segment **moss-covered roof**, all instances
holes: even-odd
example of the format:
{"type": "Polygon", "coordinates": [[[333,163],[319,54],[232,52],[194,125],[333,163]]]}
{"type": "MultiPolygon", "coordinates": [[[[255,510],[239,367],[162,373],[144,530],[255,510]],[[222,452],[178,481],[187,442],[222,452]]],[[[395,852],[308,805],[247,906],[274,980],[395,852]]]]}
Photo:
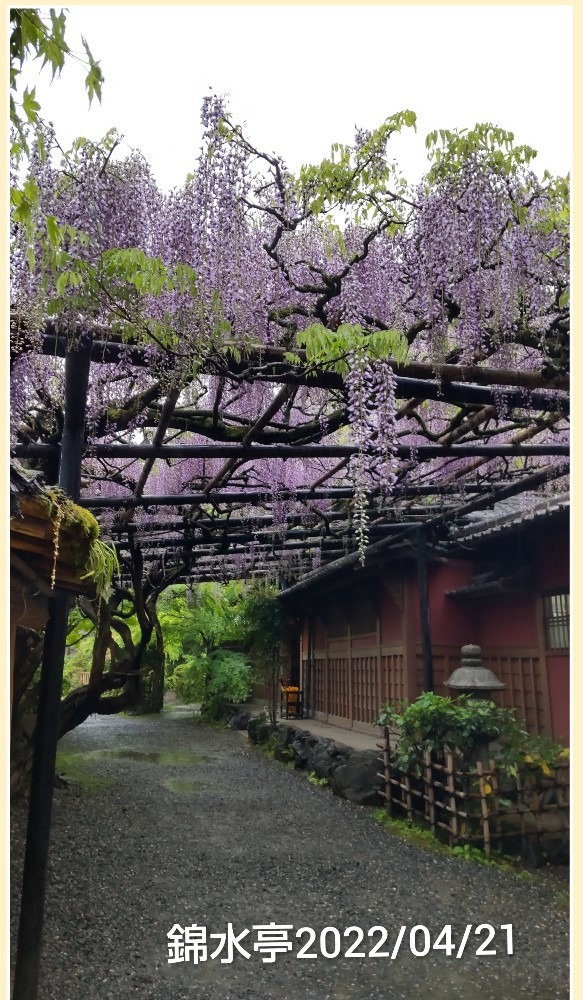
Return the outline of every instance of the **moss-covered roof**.
{"type": "Polygon", "coordinates": [[[41,577],[54,585],[73,590],[88,590],[97,583],[98,587],[112,567],[114,559],[113,553],[99,540],[99,524],[90,512],[74,503],[59,490],[42,486],[34,475],[16,463],[11,463],[10,476],[11,509],[10,532],[11,550],[21,558],[41,577]]]}

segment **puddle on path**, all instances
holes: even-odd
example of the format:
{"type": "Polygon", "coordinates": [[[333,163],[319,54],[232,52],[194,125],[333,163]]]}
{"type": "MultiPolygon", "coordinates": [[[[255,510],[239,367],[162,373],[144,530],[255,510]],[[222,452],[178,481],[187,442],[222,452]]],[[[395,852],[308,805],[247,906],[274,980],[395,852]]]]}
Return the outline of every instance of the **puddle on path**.
{"type": "Polygon", "coordinates": [[[164,780],[163,785],[170,791],[179,794],[189,794],[194,793],[207,786],[205,783],[191,779],[183,778],[170,778],[164,780]]]}
{"type": "Polygon", "coordinates": [[[103,749],[90,752],[87,756],[97,759],[117,759],[176,766],[197,764],[208,759],[206,755],[198,754],[184,751],[180,752],[165,751],[153,752],[140,751],[131,749],[103,749]]]}

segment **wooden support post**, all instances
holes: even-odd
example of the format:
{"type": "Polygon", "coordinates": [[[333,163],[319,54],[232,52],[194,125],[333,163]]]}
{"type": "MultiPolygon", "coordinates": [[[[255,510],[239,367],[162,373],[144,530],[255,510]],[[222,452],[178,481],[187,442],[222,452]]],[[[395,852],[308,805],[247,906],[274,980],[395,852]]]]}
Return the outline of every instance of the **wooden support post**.
{"type": "Polygon", "coordinates": [[[482,824],[485,856],[489,858],[491,853],[491,849],[489,823],[489,812],[485,786],[484,774],[482,761],[478,760],[476,765],[477,769],[479,786],[481,810],[482,824]]]}
{"type": "Polygon", "coordinates": [[[305,717],[309,719],[312,708],[312,694],[313,672],[314,650],[314,622],[311,614],[308,620],[308,655],[306,665],[306,675],[304,693],[305,717]]]}
{"type": "Polygon", "coordinates": [[[354,721],[354,687],[352,651],[352,639],[349,619],[347,625],[347,647],[348,651],[347,668],[347,691],[348,713],[348,717],[350,721],[350,727],[351,729],[354,721]]]}
{"type": "Polygon", "coordinates": [[[453,754],[449,751],[446,755],[447,788],[450,806],[449,805],[450,817],[450,846],[455,846],[458,841],[458,827],[457,806],[455,793],[454,768],[453,754]]]}
{"type": "Polygon", "coordinates": [[[488,769],[490,776],[489,780],[492,788],[492,799],[490,815],[494,814],[494,819],[493,830],[490,828],[490,840],[498,841],[499,847],[502,842],[500,835],[500,824],[498,819],[499,809],[498,799],[499,795],[498,774],[494,760],[488,759],[488,769]]]}
{"type": "Polygon", "coordinates": [[[370,721],[374,723],[378,716],[383,703],[383,685],[382,654],[380,616],[381,610],[378,606],[376,617],[376,658],[375,687],[374,704],[371,706],[372,710],[372,717],[370,721]]]}
{"type": "Polygon", "coordinates": [[[432,693],[434,686],[432,652],[430,626],[428,580],[427,575],[427,558],[426,533],[421,526],[417,531],[417,556],[420,611],[423,661],[423,691],[432,693]]]}
{"type": "Polygon", "coordinates": [[[405,772],[404,776],[404,780],[406,803],[406,809],[408,821],[413,824],[413,814],[411,790],[411,785],[409,773],[405,772]]]}
{"type": "Polygon", "coordinates": [[[436,829],[435,806],[435,793],[433,779],[431,753],[427,749],[424,753],[424,775],[426,787],[426,800],[427,814],[433,835],[435,835],[436,829]]]}
{"type": "Polygon", "coordinates": [[[324,671],[323,694],[323,714],[326,716],[325,721],[327,721],[331,713],[330,708],[330,666],[329,645],[327,629],[326,628],[325,637],[325,660],[324,671]]]}
{"type": "MultiPolygon", "coordinates": [[[[49,615],[45,633],[40,682],[24,863],[13,1000],[37,1000],[45,895],[60,705],[69,605],[69,593],[57,588],[49,602],[49,615]]],[[[80,497],[81,463],[85,442],[85,413],[91,354],[91,341],[86,341],[79,349],[67,355],[65,369],[65,410],[59,473],[59,487],[75,501],[80,497]]]]}
{"type": "Polygon", "coordinates": [[[296,622],[294,627],[291,648],[290,673],[289,676],[291,684],[301,689],[301,642],[300,625],[296,622]]]}
{"type": "Polygon", "coordinates": [[[383,736],[383,753],[385,784],[385,801],[388,814],[392,817],[392,791],[390,765],[390,733],[388,727],[385,725],[383,736]]]}

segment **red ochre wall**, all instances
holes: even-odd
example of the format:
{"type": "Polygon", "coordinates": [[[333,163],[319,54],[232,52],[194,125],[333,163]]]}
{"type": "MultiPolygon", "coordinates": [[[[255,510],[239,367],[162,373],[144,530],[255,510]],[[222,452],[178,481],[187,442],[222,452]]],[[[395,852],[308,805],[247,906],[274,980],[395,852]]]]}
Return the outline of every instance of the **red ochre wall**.
{"type": "MultiPolygon", "coordinates": [[[[434,688],[437,694],[446,695],[450,693],[444,683],[455,668],[459,666],[461,645],[477,642],[474,607],[472,603],[459,601],[447,595],[448,591],[458,590],[468,584],[473,574],[472,564],[465,560],[449,560],[447,564],[429,563],[428,572],[429,614],[433,664],[434,688]]],[[[421,620],[418,578],[415,564],[411,564],[409,583],[409,630],[413,648],[409,650],[409,701],[413,701],[423,690],[423,667],[421,637],[421,620]]]]}
{"type": "Polygon", "coordinates": [[[491,647],[538,647],[539,643],[536,603],[537,598],[532,595],[519,595],[506,594],[498,597],[484,597],[477,601],[477,642],[484,649],[491,647]]]}
{"type": "MultiPolygon", "coordinates": [[[[432,645],[445,644],[463,645],[477,641],[473,602],[459,601],[448,596],[446,592],[460,589],[469,583],[473,574],[471,562],[452,560],[445,564],[434,564],[429,566],[428,579],[430,625],[432,645]]],[[[411,594],[410,607],[414,634],[419,642],[421,637],[419,588],[417,576],[415,572],[410,581],[411,594]]]]}
{"type": "MultiPolygon", "coordinates": [[[[379,583],[380,607],[380,636],[382,645],[400,645],[404,640],[404,616],[405,584],[403,579],[400,575],[394,582],[394,589],[387,589],[387,586],[379,583]]],[[[400,566],[398,572],[402,572],[400,566]]]]}
{"type": "MultiPolygon", "coordinates": [[[[548,533],[544,541],[537,546],[535,557],[535,566],[539,593],[569,589],[570,575],[569,531],[567,526],[548,533]]],[[[569,743],[570,734],[570,656],[559,652],[549,651],[546,658],[553,735],[569,743]]]]}
{"type": "Polygon", "coordinates": [[[546,661],[553,735],[568,744],[570,740],[570,670],[569,657],[564,655],[555,655],[548,653],[546,661]]]}
{"type": "MultiPolygon", "coordinates": [[[[515,703],[530,718],[533,731],[548,731],[549,711],[543,708],[543,702],[549,702],[552,733],[567,742],[569,737],[569,656],[551,653],[546,655],[546,682],[544,667],[545,654],[541,615],[541,594],[569,587],[569,530],[565,527],[545,534],[545,541],[533,539],[529,553],[534,567],[536,592],[531,595],[504,595],[499,597],[455,598],[447,593],[464,587],[473,579],[474,567],[470,560],[449,560],[446,564],[429,563],[429,582],[430,624],[433,654],[435,687],[436,693],[449,694],[443,683],[459,663],[461,647],[472,642],[481,646],[484,659],[508,686],[496,699],[505,704],[515,703]],[[514,683],[514,673],[527,675],[525,688],[524,677],[514,683]],[[529,689],[531,675],[536,691],[529,689]]],[[[423,685],[419,593],[416,565],[411,561],[386,565],[377,584],[381,648],[400,656],[408,678],[407,700],[412,701],[421,693],[423,685]]],[[[326,649],[326,631],[320,619],[315,620],[314,649],[326,649]]],[[[376,645],[375,636],[352,636],[352,649],[376,645]]],[[[330,655],[346,656],[347,639],[331,641],[330,655]]],[[[302,646],[304,659],[308,648],[307,616],[302,627],[302,646]]],[[[383,669],[398,669],[396,659],[393,666],[385,665],[383,669]]]]}

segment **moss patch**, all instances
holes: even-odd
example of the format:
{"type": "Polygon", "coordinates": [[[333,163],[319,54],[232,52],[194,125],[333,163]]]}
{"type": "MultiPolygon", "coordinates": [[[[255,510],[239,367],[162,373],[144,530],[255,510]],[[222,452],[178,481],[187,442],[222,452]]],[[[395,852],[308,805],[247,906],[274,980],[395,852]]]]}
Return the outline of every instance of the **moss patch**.
{"type": "Polygon", "coordinates": [[[151,763],[169,766],[181,766],[194,765],[208,758],[204,755],[183,751],[141,751],[128,748],[126,749],[103,749],[88,752],[85,756],[95,759],[116,759],[142,763],[151,763]]]}
{"type": "Polygon", "coordinates": [[[45,510],[49,518],[54,518],[59,512],[63,531],[72,530],[78,537],[80,536],[89,543],[99,537],[100,532],[97,520],[88,510],[74,503],[60,490],[55,488],[47,490],[41,495],[36,498],[38,502],[45,510]]]}
{"type": "Polygon", "coordinates": [[[68,753],[58,750],[56,761],[56,775],[69,779],[89,791],[98,792],[112,786],[112,779],[97,775],[87,755],[76,753],[68,753]]]}
{"type": "Polygon", "coordinates": [[[385,809],[381,807],[373,811],[373,818],[390,833],[409,843],[444,854],[452,856],[452,850],[436,838],[430,831],[411,825],[407,821],[390,818],[385,809]]]}
{"type": "MultiPolygon", "coordinates": [[[[535,871],[525,868],[519,858],[510,857],[493,850],[489,860],[478,848],[451,848],[432,834],[431,830],[409,824],[406,820],[392,819],[383,807],[373,810],[373,818],[390,834],[424,849],[428,849],[445,856],[456,858],[470,863],[491,866],[503,871],[517,879],[547,886],[549,881],[535,871]]],[[[558,909],[568,907],[568,893],[558,892],[556,897],[558,909]]]]}

